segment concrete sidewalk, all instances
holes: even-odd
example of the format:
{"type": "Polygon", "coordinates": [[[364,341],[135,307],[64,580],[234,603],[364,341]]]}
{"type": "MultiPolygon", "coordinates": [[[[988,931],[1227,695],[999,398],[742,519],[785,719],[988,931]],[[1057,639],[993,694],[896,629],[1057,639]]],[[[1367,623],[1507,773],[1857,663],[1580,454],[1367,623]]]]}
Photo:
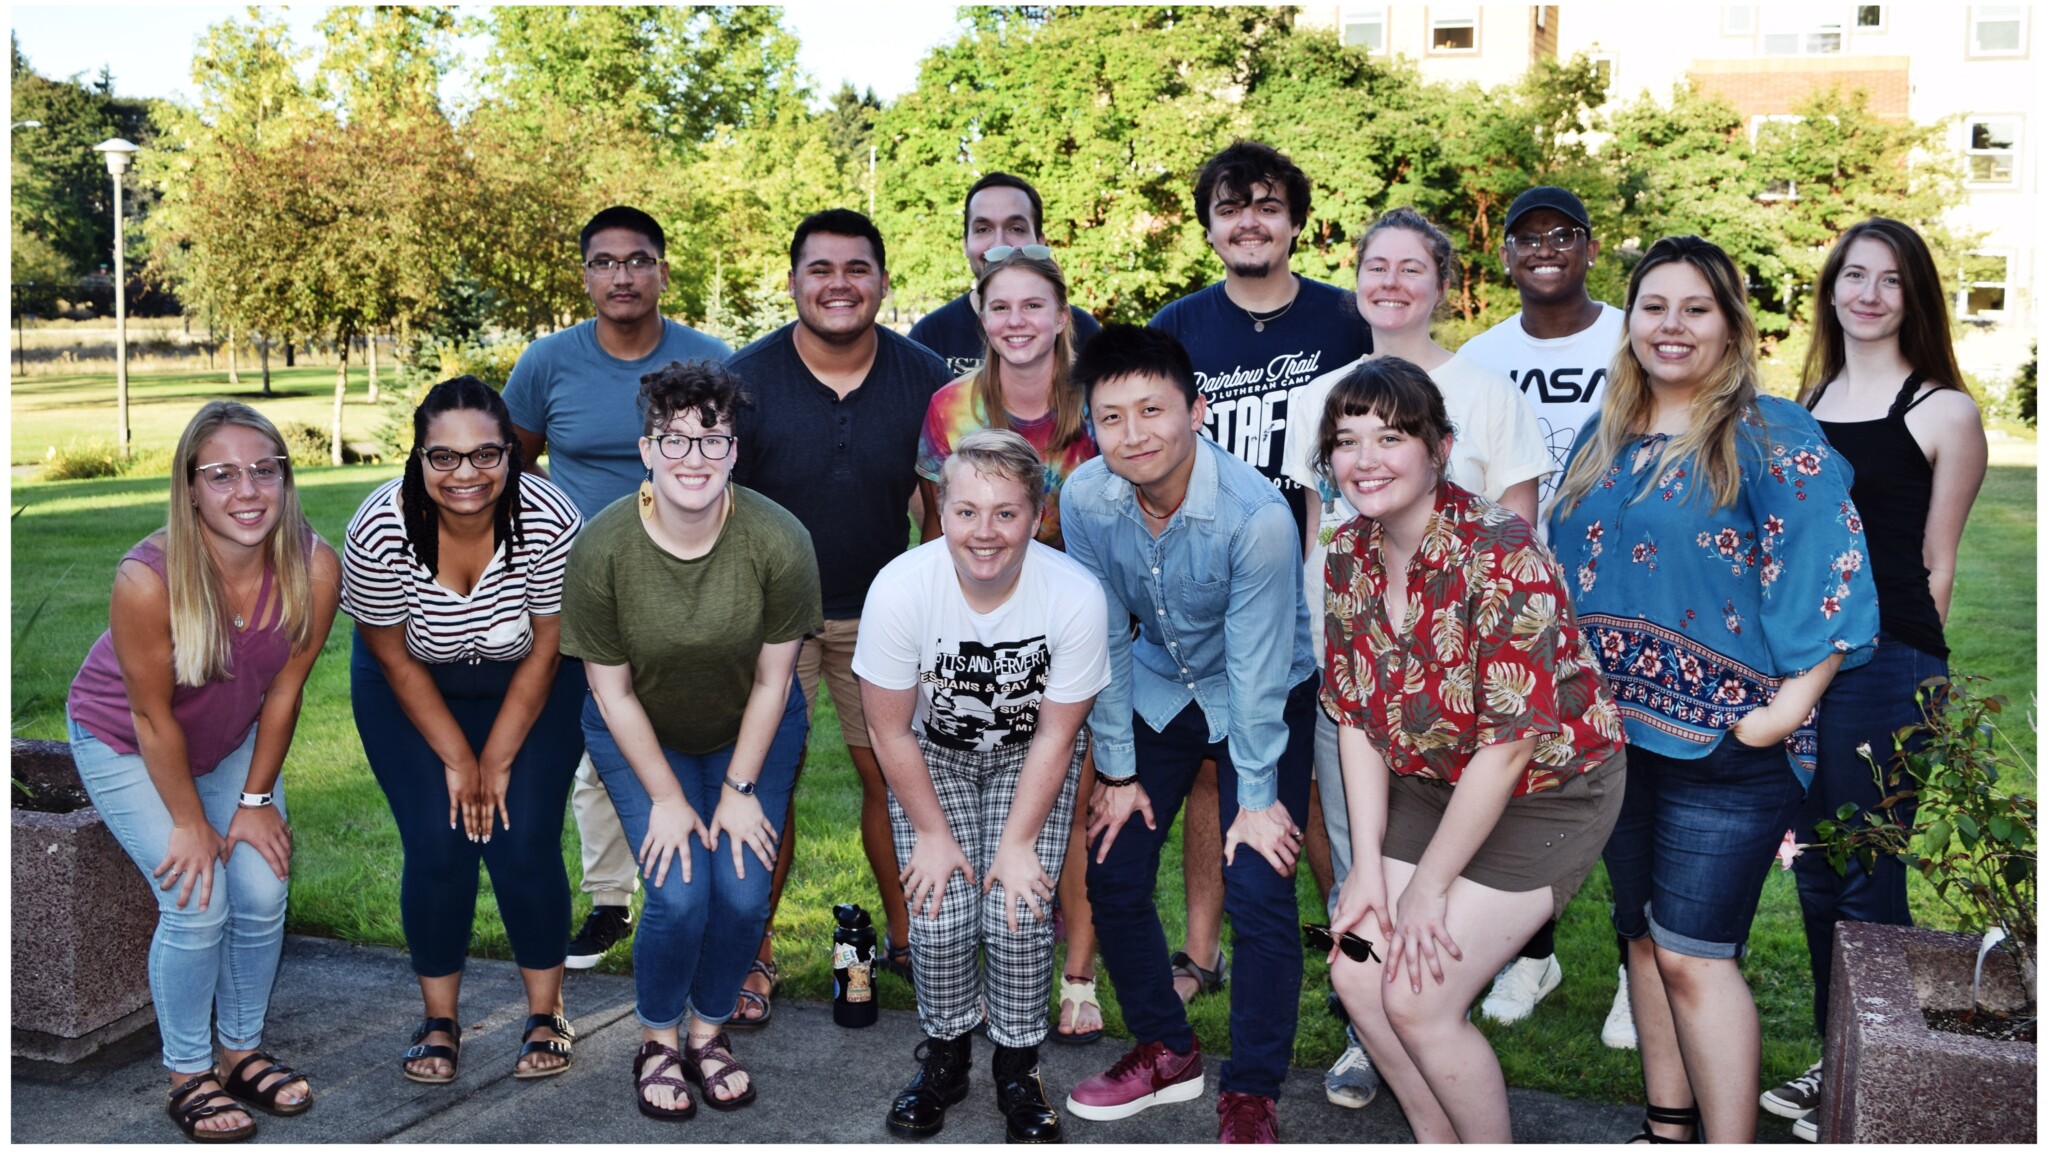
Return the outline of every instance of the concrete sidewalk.
{"type": "MultiPolygon", "coordinates": [[[[828,1004],[780,998],[768,1028],[735,1035],[736,1053],[754,1070],[761,1100],[731,1114],[704,1109],[688,1124],[666,1124],[641,1117],[634,1107],[630,1063],[639,1044],[631,977],[571,972],[565,994],[578,1037],[573,1070],[555,1078],[521,1083],[510,1078],[526,1010],[516,967],[507,961],[471,960],[461,1000],[465,1034],[458,1080],[430,1087],[403,1079],[399,1057],[421,1012],[415,983],[403,952],[296,935],[288,939],[265,1044],[313,1081],[318,1104],[300,1117],[274,1118],[257,1112],[259,1142],[667,1143],[671,1142],[892,1143],[882,1123],[889,1103],[914,1070],[912,1052],[921,1037],[914,1013],[884,1012],[878,1025],[857,1031],[834,1027],[828,1004]]],[[[74,1066],[13,1060],[10,1134],[15,1142],[172,1143],[182,1139],[162,1108],[166,1082],[154,1027],[74,1066]]],[[[1291,1075],[1279,1110],[1282,1139],[1302,1143],[1408,1143],[1413,1137],[1388,1092],[1362,1111],[1327,1105],[1317,1070],[1296,1069],[1291,1075]]],[[[1637,1129],[1640,1109],[1570,1101],[1544,1092],[1511,1091],[1515,1138],[1526,1143],[1616,1143],[1637,1129]]],[[[1209,1063],[1210,1092],[1199,1102],[1156,1108],[1124,1121],[1096,1124],[1067,1117],[1066,1136],[1073,1143],[1213,1143],[1215,1061],[1209,1063]]],[[[951,1111],[938,1143],[1002,1143],[1005,1135],[987,1070],[992,1047],[977,1039],[972,1095],[951,1111]]],[[[1113,1062],[1123,1047],[1109,1039],[1080,1049],[1048,1043],[1041,1050],[1044,1079],[1060,1104],[1071,1085],[1113,1062]]]]}

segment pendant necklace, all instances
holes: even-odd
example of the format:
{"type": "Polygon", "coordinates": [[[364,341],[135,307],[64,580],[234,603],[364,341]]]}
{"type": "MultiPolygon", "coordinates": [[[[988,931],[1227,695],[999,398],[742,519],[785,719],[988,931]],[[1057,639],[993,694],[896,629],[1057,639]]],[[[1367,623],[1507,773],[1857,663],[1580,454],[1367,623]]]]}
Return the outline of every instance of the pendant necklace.
{"type": "Polygon", "coordinates": [[[1253,323],[1254,331],[1262,333],[1269,321],[1276,321],[1285,315],[1299,300],[1299,286],[1293,298],[1277,310],[1261,313],[1239,306],[1253,323]]]}

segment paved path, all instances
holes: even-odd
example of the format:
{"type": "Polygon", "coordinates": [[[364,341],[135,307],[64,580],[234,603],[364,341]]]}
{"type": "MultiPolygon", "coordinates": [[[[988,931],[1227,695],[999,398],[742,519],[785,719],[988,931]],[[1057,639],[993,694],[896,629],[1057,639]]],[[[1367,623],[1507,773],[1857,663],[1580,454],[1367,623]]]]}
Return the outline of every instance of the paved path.
{"type": "MultiPolygon", "coordinates": [[[[415,985],[403,952],[296,935],[288,939],[266,1039],[268,1046],[312,1078],[319,1101],[303,1116],[281,1119],[258,1114],[260,1142],[663,1142],[891,1143],[882,1123],[890,1100],[914,1069],[911,1054],[920,1036],[913,1012],[887,1011],[873,1028],[849,1031],[832,1025],[829,1004],[778,999],[772,1024],[760,1032],[735,1034],[736,1052],[754,1068],[762,1099],[732,1114],[704,1110],[687,1125],[662,1124],[639,1116],[633,1105],[629,1064],[639,1043],[630,976],[572,972],[566,992],[579,1037],[573,1069],[560,1077],[525,1083],[510,1079],[526,1007],[515,967],[507,961],[472,960],[463,993],[464,1047],[458,1080],[448,1086],[420,1086],[401,1077],[398,1057],[420,1012],[415,985]]],[[[11,1136],[15,1142],[166,1143],[181,1139],[161,1108],[166,1083],[153,1027],[79,1064],[59,1067],[16,1058],[12,1068],[11,1136]]],[[[1293,1071],[1281,1107],[1281,1134],[1290,1143],[1412,1143],[1411,1134],[1389,1094],[1356,1112],[1327,1105],[1317,1071],[1293,1071]]],[[[1512,1092],[1515,1138],[1528,1143],[1615,1143],[1634,1131],[1641,1115],[1634,1108],[1569,1101],[1543,1092],[1512,1092]]],[[[1213,1143],[1215,1136],[1213,1061],[1208,1095],[1198,1102],[1156,1108],[1118,1123],[1065,1122],[1073,1143],[1213,1143]]],[[[987,1072],[991,1046],[977,1038],[972,1095],[950,1114],[937,1143],[1001,1143],[1005,1135],[987,1072]]],[[[1049,1087],[1058,1095],[1115,1059],[1117,1040],[1086,1047],[1043,1046],[1041,1063],[1049,1087]]]]}

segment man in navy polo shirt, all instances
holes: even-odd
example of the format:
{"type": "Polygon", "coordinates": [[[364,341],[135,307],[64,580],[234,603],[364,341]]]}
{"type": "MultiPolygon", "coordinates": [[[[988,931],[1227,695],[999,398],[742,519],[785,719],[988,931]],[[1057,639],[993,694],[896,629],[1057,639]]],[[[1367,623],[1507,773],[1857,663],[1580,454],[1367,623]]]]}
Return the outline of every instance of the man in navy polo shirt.
{"type": "MultiPolygon", "coordinates": [[[[1020,177],[1005,172],[990,172],[979,179],[969,188],[963,207],[964,247],[973,280],[977,281],[985,269],[984,254],[993,246],[1045,245],[1042,200],[1033,186],[1020,177]]],[[[922,318],[910,331],[909,337],[945,358],[954,378],[966,377],[979,369],[984,361],[983,326],[970,301],[971,292],[963,294],[922,318]]],[[[1076,353],[1101,329],[1098,322],[1080,307],[1070,305],[1072,342],[1076,353]]]]}
{"type": "MultiPolygon", "coordinates": [[[[803,644],[797,670],[807,700],[814,709],[821,675],[829,685],[848,751],[862,783],[862,842],[880,892],[889,930],[883,968],[908,980],[908,924],[881,769],[871,748],[852,663],[865,596],[878,571],[907,548],[919,435],[932,394],[953,377],[939,355],[875,322],[888,285],[884,239],[866,215],[834,208],[807,216],[797,227],[790,249],[789,289],[799,318],[734,354],[727,364],[743,379],[754,401],[735,420],[737,456],[733,480],[782,504],[809,529],[819,559],[825,626],[803,644]]],[[[795,822],[791,818],[781,839],[770,913],[771,925],[793,852],[795,822]]],[[[754,1017],[743,1003],[740,1024],[754,1017]]]]}

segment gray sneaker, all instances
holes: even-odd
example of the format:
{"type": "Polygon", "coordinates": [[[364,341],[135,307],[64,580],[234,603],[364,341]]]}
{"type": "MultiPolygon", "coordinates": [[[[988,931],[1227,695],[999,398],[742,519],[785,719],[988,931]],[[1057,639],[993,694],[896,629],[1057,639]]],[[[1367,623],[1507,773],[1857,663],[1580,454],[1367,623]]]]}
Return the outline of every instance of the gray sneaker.
{"type": "Polygon", "coordinates": [[[1805,1118],[1819,1105],[1822,1085],[1821,1064],[1817,1062],[1803,1074],[1787,1082],[1762,1093],[1759,1100],[1760,1106],[1772,1114],[1795,1121],[1805,1118]]]}
{"type": "Polygon", "coordinates": [[[1809,1115],[1794,1121],[1791,1130],[1794,1137],[1807,1142],[1818,1142],[1817,1122],[1809,1115]]]}
{"type": "Polygon", "coordinates": [[[1346,1027],[1347,1046],[1325,1075],[1326,1097],[1331,1104],[1352,1109],[1363,1108],[1375,1099],[1381,1079],[1373,1068],[1368,1055],[1353,1032],[1346,1027]]]}

